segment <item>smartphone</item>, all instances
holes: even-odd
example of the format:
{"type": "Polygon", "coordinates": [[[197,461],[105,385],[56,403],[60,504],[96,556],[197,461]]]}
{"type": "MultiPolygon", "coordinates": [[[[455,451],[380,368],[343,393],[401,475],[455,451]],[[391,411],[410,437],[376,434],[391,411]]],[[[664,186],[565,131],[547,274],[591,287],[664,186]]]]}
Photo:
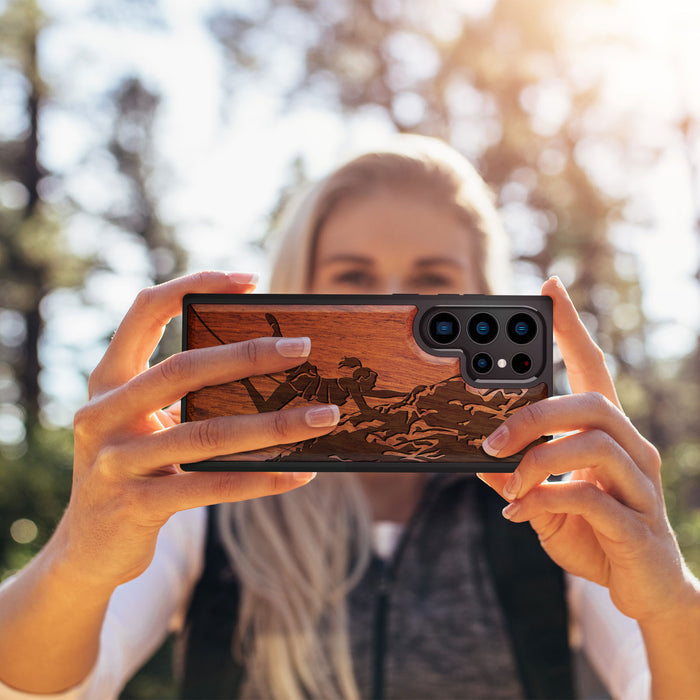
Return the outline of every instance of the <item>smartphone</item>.
{"type": "Polygon", "coordinates": [[[486,454],[481,446],[486,437],[519,408],[552,395],[552,299],[546,296],[444,295],[227,295],[191,294],[183,299],[183,350],[263,337],[311,337],[311,353],[304,362],[283,372],[252,377],[191,392],[182,400],[182,421],[276,410],[299,405],[335,403],[341,409],[340,421],[331,433],[309,440],[180,465],[185,470],[308,471],[444,471],[514,471],[523,453],[499,460],[486,454]]]}

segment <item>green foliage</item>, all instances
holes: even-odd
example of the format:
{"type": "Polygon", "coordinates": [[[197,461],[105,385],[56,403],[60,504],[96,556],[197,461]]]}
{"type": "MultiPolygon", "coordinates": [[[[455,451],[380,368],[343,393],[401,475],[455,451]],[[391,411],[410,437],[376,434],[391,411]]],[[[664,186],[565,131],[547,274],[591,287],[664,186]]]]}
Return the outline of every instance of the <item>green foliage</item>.
{"type": "MultiPolygon", "coordinates": [[[[67,429],[48,429],[38,425],[28,425],[26,440],[12,448],[4,447],[0,452],[0,578],[4,578],[26,564],[48,540],[62,516],[70,494],[73,444],[72,432],[67,429]],[[29,541],[20,536],[15,539],[11,534],[22,520],[28,520],[36,526],[36,535],[29,541]]],[[[33,534],[30,524],[28,534],[33,534]]]]}
{"type": "Polygon", "coordinates": [[[663,477],[665,489],[666,504],[671,524],[677,535],[679,545],[689,566],[695,575],[700,577],[700,439],[695,435],[687,441],[675,445],[665,453],[663,477]]]}
{"type": "Polygon", "coordinates": [[[175,652],[175,643],[174,638],[171,634],[161,647],[141,670],[125,687],[120,696],[121,700],[154,700],[178,697],[178,686],[174,678],[173,659],[175,652]]]}

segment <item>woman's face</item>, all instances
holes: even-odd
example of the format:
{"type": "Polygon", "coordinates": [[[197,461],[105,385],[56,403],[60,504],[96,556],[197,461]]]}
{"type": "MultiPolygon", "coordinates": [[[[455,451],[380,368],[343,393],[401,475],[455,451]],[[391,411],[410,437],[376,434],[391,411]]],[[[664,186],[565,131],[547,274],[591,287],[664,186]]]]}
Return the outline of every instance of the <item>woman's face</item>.
{"type": "Polygon", "coordinates": [[[312,293],[371,293],[375,294],[408,293],[434,294],[439,293],[480,293],[472,266],[474,262],[469,243],[469,233],[456,217],[428,201],[409,194],[388,192],[341,202],[331,213],[319,234],[311,289],[312,293]]]}

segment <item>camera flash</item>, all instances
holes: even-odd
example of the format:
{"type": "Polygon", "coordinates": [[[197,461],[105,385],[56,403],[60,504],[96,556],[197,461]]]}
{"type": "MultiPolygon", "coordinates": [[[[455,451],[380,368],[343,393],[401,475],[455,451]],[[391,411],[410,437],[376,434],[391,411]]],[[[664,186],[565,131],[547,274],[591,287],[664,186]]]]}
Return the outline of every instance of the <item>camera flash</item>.
{"type": "Polygon", "coordinates": [[[499,368],[505,368],[507,364],[507,362],[505,359],[501,358],[502,359],[498,359],[497,364],[499,368]]]}

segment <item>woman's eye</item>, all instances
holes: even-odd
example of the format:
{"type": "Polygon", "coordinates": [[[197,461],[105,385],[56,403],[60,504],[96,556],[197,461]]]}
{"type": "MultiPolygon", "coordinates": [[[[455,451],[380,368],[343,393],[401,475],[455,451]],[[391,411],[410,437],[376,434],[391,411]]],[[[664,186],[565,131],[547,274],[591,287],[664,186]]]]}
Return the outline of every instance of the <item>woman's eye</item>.
{"type": "Polygon", "coordinates": [[[349,270],[333,276],[333,282],[340,284],[345,284],[358,287],[363,287],[370,288],[374,283],[374,279],[371,274],[363,270],[349,270]]]}
{"type": "Polygon", "coordinates": [[[442,274],[434,273],[427,273],[416,277],[412,282],[412,285],[419,289],[438,288],[455,288],[455,282],[442,274]]]}

